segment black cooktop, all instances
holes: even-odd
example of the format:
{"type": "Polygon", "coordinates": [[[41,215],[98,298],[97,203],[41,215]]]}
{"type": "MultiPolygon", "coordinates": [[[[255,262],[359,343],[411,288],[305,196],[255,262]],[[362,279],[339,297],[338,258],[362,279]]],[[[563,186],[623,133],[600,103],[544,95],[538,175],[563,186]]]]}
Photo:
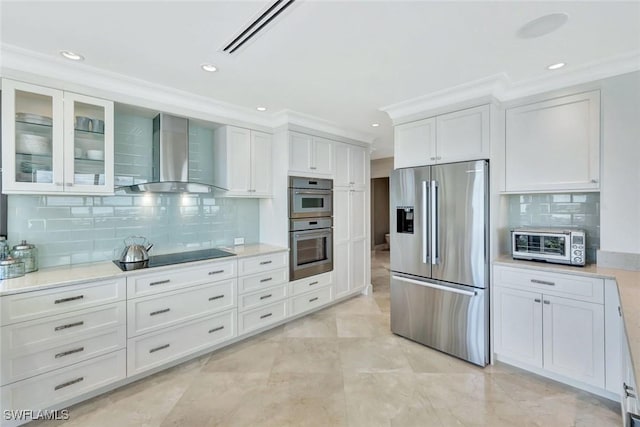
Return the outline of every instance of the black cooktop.
{"type": "Polygon", "coordinates": [[[185,252],[153,256],[149,257],[149,261],[125,263],[113,259],[113,263],[123,271],[126,271],[163,266],[219,258],[233,256],[236,254],[218,249],[212,248],[214,249],[209,249],[185,252]]]}

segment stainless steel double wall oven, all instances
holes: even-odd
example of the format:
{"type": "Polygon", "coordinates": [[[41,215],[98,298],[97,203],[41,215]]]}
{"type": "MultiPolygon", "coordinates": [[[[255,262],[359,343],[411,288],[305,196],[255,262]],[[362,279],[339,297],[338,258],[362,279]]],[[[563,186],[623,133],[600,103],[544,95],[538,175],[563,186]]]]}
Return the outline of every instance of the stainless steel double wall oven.
{"type": "Polygon", "coordinates": [[[289,236],[290,258],[290,280],[295,280],[333,270],[333,235],[332,222],[333,208],[332,179],[319,179],[291,176],[289,180],[289,236]]]}

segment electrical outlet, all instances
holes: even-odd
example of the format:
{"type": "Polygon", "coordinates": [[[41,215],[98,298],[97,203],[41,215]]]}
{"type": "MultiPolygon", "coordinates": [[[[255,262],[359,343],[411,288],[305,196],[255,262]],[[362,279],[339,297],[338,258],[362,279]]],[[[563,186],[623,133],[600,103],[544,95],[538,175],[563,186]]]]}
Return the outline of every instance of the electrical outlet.
{"type": "Polygon", "coordinates": [[[238,238],[234,238],[234,245],[243,245],[244,243],[244,238],[240,237],[238,238]]]}

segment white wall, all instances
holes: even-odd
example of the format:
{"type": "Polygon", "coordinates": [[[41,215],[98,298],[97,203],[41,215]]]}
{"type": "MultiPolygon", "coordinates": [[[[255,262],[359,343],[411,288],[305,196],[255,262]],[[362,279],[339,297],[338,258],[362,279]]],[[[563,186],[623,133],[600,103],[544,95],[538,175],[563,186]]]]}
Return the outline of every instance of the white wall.
{"type": "Polygon", "coordinates": [[[640,71],[602,80],[601,104],[602,112],[602,164],[601,201],[601,251],[633,253],[640,254],[640,71]]]}
{"type": "Polygon", "coordinates": [[[388,157],[390,158],[386,158],[371,160],[370,166],[371,174],[371,179],[376,178],[389,177],[391,172],[394,168],[394,161],[393,157],[388,157]]]}

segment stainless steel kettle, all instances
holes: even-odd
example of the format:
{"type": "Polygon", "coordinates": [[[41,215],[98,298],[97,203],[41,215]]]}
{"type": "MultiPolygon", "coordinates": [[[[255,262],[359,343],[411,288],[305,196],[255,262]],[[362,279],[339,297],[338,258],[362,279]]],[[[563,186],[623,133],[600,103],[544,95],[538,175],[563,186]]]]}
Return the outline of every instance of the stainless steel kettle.
{"type": "Polygon", "coordinates": [[[130,236],[124,240],[126,246],[124,249],[120,258],[120,262],[125,263],[136,263],[148,261],[149,257],[148,252],[154,244],[150,244],[146,238],[142,236],[130,236]]]}

